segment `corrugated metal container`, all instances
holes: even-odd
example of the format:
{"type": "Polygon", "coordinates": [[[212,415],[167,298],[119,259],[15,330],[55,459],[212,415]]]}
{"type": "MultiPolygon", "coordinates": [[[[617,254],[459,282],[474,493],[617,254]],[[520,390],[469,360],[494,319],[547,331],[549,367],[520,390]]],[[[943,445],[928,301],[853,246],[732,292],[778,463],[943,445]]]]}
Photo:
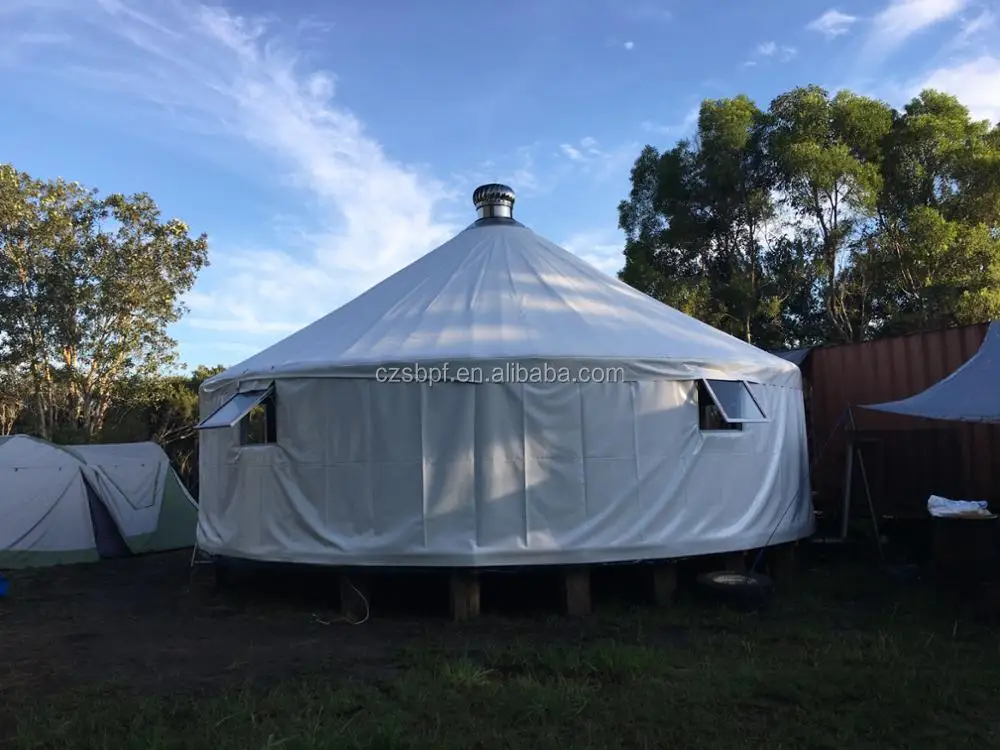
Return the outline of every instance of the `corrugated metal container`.
{"type": "MultiPolygon", "coordinates": [[[[845,430],[835,428],[849,407],[895,400],[914,395],[958,369],[977,351],[987,332],[988,323],[913,334],[867,342],[814,349],[802,367],[808,391],[811,451],[814,459],[827,442],[813,475],[816,508],[838,517],[842,501],[846,458],[845,430]]],[[[881,515],[926,519],[926,498],[932,493],[957,499],[1000,500],[1000,470],[994,467],[1000,457],[1000,428],[912,418],[853,408],[858,442],[877,513],[881,515]]],[[[859,462],[855,461],[853,494],[856,508],[868,516],[859,462]]]]}

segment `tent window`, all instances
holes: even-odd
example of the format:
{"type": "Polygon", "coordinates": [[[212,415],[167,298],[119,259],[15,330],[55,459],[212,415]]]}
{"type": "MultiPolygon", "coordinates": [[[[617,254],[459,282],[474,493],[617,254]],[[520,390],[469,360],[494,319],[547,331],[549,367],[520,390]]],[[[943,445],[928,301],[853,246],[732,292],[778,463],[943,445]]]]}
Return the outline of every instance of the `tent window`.
{"type": "Polygon", "coordinates": [[[698,385],[699,428],[704,431],[733,430],[742,430],[742,424],[768,422],[767,418],[745,381],[700,380],[698,385]]]}
{"type": "Polygon", "coordinates": [[[276,442],[276,414],[274,389],[273,384],[265,389],[237,393],[197,426],[198,430],[231,428],[239,424],[241,443],[245,445],[250,444],[263,444],[276,442]]]}
{"type": "Polygon", "coordinates": [[[274,394],[272,391],[262,402],[254,406],[240,423],[240,437],[242,445],[254,445],[276,443],[276,414],[274,394]]]}

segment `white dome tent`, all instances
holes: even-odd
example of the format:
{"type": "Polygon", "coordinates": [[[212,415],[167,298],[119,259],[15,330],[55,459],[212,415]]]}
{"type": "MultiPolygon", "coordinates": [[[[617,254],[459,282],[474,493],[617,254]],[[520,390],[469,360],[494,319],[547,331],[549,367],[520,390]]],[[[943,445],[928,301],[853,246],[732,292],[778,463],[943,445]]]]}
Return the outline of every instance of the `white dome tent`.
{"type": "Polygon", "coordinates": [[[479,218],[458,235],[330,314],[204,383],[201,390],[199,547],[221,557],[345,566],[432,566],[456,568],[618,562],[732,552],[798,540],[813,533],[801,379],[797,366],[712,328],[631,288],[532,232],[513,218],[514,192],[504,185],[484,185],[473,193],[479,218]]]}
{"type": "Polygon", "coordinates": [[[195,543],[197,505],[173,470],[163,449],[154,442],[118,444],[58,445],[25,435],[0,436],[0,570],[94,562],[102,559],[181,549],[195,543]]]}

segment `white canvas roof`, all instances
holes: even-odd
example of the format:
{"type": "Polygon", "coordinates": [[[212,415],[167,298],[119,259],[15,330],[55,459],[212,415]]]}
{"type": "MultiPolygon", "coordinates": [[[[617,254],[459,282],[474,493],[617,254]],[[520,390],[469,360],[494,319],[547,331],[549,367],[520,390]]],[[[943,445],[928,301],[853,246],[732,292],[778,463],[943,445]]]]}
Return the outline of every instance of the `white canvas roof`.
{"type": "Polygon", "coordinates": [[[387,363],[526,361],[531,360],[627,363],[632,377],[692,377],[701,368],[751,378],[771,379],[784,373],[799,377],[796,366],[671,308],[597,269],[510,218],[482,218],[434,250],[326,316],[213,378],[213,382],[286,375],[320,376],[387,363]]]}

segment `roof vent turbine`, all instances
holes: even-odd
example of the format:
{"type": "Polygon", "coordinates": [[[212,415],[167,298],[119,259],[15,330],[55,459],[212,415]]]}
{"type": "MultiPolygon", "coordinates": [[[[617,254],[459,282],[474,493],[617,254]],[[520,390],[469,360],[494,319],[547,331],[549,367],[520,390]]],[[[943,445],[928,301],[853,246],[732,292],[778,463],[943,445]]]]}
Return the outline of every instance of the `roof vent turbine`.
{"type": "Polygon", "coordinates": [[[516,197],[513,189],[506,185],[495,183],[478,186],[473,193],[473,200],[479,219],[496,218],[505,218],[512,219],[513,207],[516,197]]]}

